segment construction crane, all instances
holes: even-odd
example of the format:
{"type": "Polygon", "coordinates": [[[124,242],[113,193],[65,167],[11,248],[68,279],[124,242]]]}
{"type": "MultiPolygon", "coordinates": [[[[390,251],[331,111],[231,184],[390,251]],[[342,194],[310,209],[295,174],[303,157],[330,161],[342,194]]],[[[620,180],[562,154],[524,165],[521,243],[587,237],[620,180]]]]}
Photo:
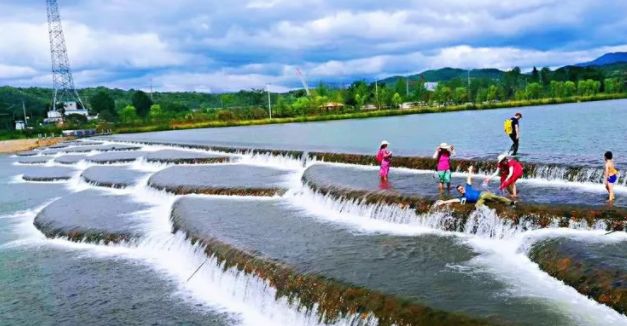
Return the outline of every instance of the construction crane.
{"type": "Polygon", "coordinates": [[[296,68],[296,73],[300,80],[306,92],[307,96],[310,96],[310,91],[305,79],[302,73],[299,68],[296,68]]]}

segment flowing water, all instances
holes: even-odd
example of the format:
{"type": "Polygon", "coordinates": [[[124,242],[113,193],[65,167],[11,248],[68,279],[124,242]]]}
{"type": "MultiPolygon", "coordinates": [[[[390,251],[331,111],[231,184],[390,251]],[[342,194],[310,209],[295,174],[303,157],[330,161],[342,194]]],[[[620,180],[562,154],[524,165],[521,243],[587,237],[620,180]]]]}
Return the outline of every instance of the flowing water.
{"type": "MultiPolygon", "coordinates": [[[[563,238],[583,240],[593,263],[613,258],[613,268],[627,275],[627,233],[621,231],[606,235],[606,225],[574,222],[563,228],[553,224],[544,229],[531,225],[512,224],[487,208],[473,212],[463,229],[450,231],[442,226],[453,217],[444,211],[419,214],[410,208],[384,204],[367,204],[355,199],[319,194],[301,181],[304,175],[321,184],[331,184],[374,192],[381,191],[376,168],[325,163],[279,155],[219,152],[159,145],[127,145],[104,140],[102,144],[73,144],[29,156],[0,156],[0,324],[69,324],[316,325],[322,323],[315,304],[311,310],[302,310],[295,301],[282,296],[260,275],[247,274],[213,257],[206,257],[202,244],[190,241],[185,234],[216,240],[266,261],[289,266],[302,275],[318,275],[443,311],[460,313],[489,323],[519,325],[627,325],[627,316],[586,296],[540,269],[529,257],[529,250],[536,244],[563,238]],[[84,241],[72,234],[93,235],[84,241]],[[104,234],[113,242],[98,240],[104,234]],[[221,158],[219,162],[195,160],[221,158]],[[180,189],[188,195],[174,195],[180,189]],[[181,229],[173,234],[173,224],[181,229]]],[[[594,209],[605,205],[602,185],[557,177],[524,179],[520,184],[522,200],[532,203],[573,204],[594,209]]],[[[432,172],[393,168],[388,191],[403,195],[438,198],[432,172]]],[[[183,132],[124,136],[126,140],[178,141],[193,145],[204,140],[181,137],[181,133],[229,133],[225,131],[187,131],[183,132]]],[[[238,145],[269,145],[263,130],[256,139],[264,143],[242,140],[238,145]]],[[[627,192],[624,186],[618,186],[617,209],[627,205],[621,197],[627,192]]],[[[542,110],[524,109],[527,124],[542,110]]],[[[325,146],[298,144],[303,149],[320,149],[325,146]]],[[[349,324],[355,321],[345,316],[334,323],[349,324]]],[[[226,144],[229,140],[217,139],[202,144],[226,144]]],[[[283,136],[293,142],[303,138],[283,136]]],[[[479,113],[498,116],[497,111],[479,113]]],[[[455,183],[464,175],[455,174],[455,183]]],[[[377,323],[371,317],[364,322],[377,323]]],[[[318,139],[328,139],[323,132],[318,139]]]]}

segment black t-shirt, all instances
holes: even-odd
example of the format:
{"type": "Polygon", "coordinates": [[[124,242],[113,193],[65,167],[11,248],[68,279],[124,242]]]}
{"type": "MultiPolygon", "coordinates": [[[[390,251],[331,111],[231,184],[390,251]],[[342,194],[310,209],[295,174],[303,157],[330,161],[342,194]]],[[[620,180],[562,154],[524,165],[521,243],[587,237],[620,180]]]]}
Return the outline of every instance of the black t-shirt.
{"type": "Polygon", "coordinates": [[[519,119],[513,117],[511,118],[512,122],[512,131],[511,135],[516,135],[517,133],[516,126],[519,125],[519,119]]]}

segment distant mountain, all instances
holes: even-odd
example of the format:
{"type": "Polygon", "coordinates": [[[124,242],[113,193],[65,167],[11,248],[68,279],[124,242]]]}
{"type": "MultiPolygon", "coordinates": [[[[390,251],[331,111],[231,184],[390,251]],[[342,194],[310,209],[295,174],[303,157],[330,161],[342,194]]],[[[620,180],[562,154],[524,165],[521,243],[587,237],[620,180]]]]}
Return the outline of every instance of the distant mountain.
{"type": "Polygon", "coordinates": [[[575,64],[575,66],[583,67],[594,66],[601,66],[619,63],[627,63],[627,52],[616,52],[614,53],[607,53],[603,55],[592,61],[588,62],[575,64]]]}
{"type": "MultiPolygon", "coordinates": [[[[403,79],[407,78],[410,80],[419,80],[424,79],[425,82],[433,82],[448,81],[457,78],[465,79],[468,75],[468,70],[448,67],[444,68],[432,70],[427,70],[421,73],[408,76],[393,76],[379,81],[388,85],[392,85],[396,83],[398,79],[403,79]]],[[[474,69],[470,70],[470,78],[480,78],[499,79],[504,75],[504,71],[492,68],[485,69],[474,69]]]]}

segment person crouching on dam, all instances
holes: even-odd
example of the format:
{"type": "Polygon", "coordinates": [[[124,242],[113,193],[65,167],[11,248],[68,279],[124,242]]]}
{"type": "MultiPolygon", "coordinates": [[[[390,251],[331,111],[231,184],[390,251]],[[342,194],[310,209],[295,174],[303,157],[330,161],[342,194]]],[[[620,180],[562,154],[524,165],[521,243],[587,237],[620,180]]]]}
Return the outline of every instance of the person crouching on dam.
{"type": "Polygon", "coordinates": [[[521,163],[512,157],[505,154],[500,154],[497,159],[497,169],[495,173],[485,179],[483,183],[486,187],[491,179],[496,176],[500,174],[500,183],[499,190],[503,191],[506,188],[510,195],[514,200],[517,196],[517,191],[516,184],[517,180],[523,176],[523,167],[521,163]]]}
{"type": "Polygon", "coordinates": [[[477,208],[484,206],[486,201],[499,202],[508,205],[514,205],[517,203],[505,197],[499,196],[488,191],[478,191],[472,187],[472,180],[474,168],[472,165],[468,169],[468,175],[466,185],[458,185],[456,188],[460,194],[459,198],[447,200],[439,200],[435,202],[434,207],[436,207],[447,204],[456,203],[475,203],[477,208]]]}
{"type": "Polygon", "coordinates": [[[453,154],[454,156],[454,146],[446,143],[442,143],[437,147],[433,157],[437,161],[436,170],[439,181],[439,190],[441,194],[444,189],[445,183],[447,187],[447,191],[450,191],[451,173],[451,164],[450,159],[453,154]]]}
{"type": "Polygon", "coordinates": [[[392,152],[388,150],[389,143],[385,140],[381,142],[379,150],[376,156],[376,160],[380,165],[380,177],[382,182],[387,182],[391,163],[392,152]]]}

